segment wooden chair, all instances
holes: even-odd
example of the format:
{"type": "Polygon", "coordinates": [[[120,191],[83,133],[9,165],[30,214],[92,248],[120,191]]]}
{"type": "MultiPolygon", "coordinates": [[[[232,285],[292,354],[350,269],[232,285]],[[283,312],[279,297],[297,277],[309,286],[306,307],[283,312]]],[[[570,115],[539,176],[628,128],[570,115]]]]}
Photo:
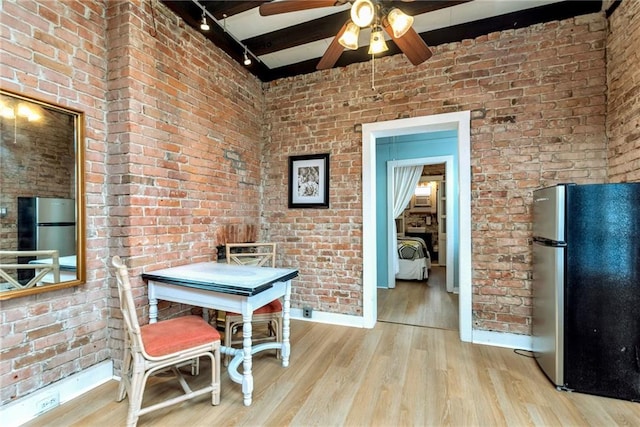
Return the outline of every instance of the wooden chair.
{"type": "Polygon", "coordinates": [[[118,403],[129,395],[129,408],[126,422],[127,426],[135,426],[139,417],[145,414],[211,392],[212,405],[218,405],[220,401],[220,333],[199,316],[185,316],[142,326],[139,325],[131,289],[127,268],[118,256],[113,256],[112,263],[115,268],[121,309],[125,328],[125,342],[122,372],[117,398],[118,403]],[[149,377],[153,374],[168,369],[172,370],[185,393],[143,408],[142,403],[145,386],[149,377]],[[211,361],[211,381],[203,388],[192,391],[176,365],[191,361],[203,356],[209,357],[211,361]]]}
{"type": "MultiPolygon", "coordinates": [[[[226,248],[226,259],[228,264],[235,264],[255,266],[264,266],[275,267],[276,243],[227,243],[226,248]]],[[[255,310],[252,316],[252,324],[262,323],[266,323],[268,328],[268,336],[262,337],[252,338],[253,343],[269,341],[282,342],[282,312],[283,308],[282,303],[278,298],[268,304],[255,310]]],[[[242,344],[242,338],[234,340],[233,338],[238,329],[243,325],[242,315],[238,313],[227,312],[225,316],[224,341],[224,345],[228,347],[238,344],[242,344]]],[[[228,366],[229,360],[229,356],[225,356],[224,364],[228,366]]],[[[279,357],[279,350],[276,355],[279,357]]]]}
{"type": "Polygon", "coordinates": [[[0,251],[0,278],[6,280],[7,291],[12,288],[17,289],[27,289],[42,284],[43,279],[50,275],[52,283],[60,283],[60,277],[59,254],[58,250],[41,250],[37,251],[0,251]],[[47,257],[52,261],[48,263],[5,263],[4,259],[8,257],[12,258],[27,257],[39,257],[37,258],[47,257]],[[34,270],[34,275],[27,283],[22,284],[10,274],[10,270],[26,270],[24,269],[34,270]]]}

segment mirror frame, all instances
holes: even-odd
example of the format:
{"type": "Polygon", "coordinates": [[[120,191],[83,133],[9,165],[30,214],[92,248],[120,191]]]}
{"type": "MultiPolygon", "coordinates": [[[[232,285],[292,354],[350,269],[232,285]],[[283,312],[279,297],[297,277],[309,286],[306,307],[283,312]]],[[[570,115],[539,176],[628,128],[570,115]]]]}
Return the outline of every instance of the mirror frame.
{"type": "Polygon", "coordinates": [[[85,183],[84,179],[85,171],[84,116],[85,112],[27,96],[0,88],[0,95],[36,104],[47,109],[70,115],[74,120],[75,169],[74,173],[75,179],[75,188],[76,236],[77,240],[76,249],[76,279],[60,283],[15,290],[0,292],[0,301],[5,300],[48,292],[81,285],[86,282],[85,243],[85,183]]]}

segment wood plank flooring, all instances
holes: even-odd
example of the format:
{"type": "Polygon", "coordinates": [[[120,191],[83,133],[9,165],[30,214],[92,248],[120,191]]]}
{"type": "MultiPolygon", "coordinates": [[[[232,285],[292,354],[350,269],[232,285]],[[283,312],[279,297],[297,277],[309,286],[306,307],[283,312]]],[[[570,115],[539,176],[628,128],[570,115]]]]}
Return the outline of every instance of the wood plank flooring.
{"type": "Polygon", "coordinates": [[[458,330],[459,326],[458,305],[458,295],[446,292],[446,271],[444,266],[434,266],[430,269],[428,281],[409,281],[397,280],[395,289],[377,289],[378,307],[378,321],[453,330],[458,330]]]}
{"type": "MultiPolygon", "coordinates": [[[[584,394],[556,391],[531,358],[516,354],[512,350],[460,342],[456,331],[378,322],[374,329],[360,329],[293,320],[292,325],[292,352],[290,368],[283,368],[271,353],[263,353],[254,358],[255,391],[252,407],[243,406],[240,385],[231,382],[225,370],[222,375],[222,397],[220,406],[211,406],[210,399],[205,396],[143,416],[138,420],[140,426],[438,426],[640,426],[640,404],[584,394]]],[[[117,382],[111,381],[78,398],[44,414],[25,426],[123,426],[129,401],[115,402],[117,382]]],[[[166,376],[152,379],[145,398],[147,403],[180,388],[166,376]]],[[[210,368],[203,362],[201,376],[188,378],[197,383],[204,380],[210,368]]]]}

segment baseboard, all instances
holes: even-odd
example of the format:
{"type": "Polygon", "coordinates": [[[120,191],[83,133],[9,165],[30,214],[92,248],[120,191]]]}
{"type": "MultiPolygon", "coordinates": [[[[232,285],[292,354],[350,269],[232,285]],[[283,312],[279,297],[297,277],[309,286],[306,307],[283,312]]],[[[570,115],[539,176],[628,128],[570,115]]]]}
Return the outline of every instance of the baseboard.
{"type": "Polygon", "coordinates": [[[321,323],[352,327],[364,328],[364,318],[361,316],[357,316],[333,313],[322,312],[313,310],[311,318],[305,318],[303,315],[303,310],[300,308],[292,308],[290,312],[291,319],[321,323]]]}
{"type": "Polygon", "coordinates": [[[532,337],[528,335],[523,335],[493,331],[477,330],[475,328],[472,332],[472,342],[475,344],[489,345],[493,346],[525,350],[532,351],[532,337]]]}
{"type": "Polygon", "coordinates": [[[17,427],[35,418],[39,415],[77,397],[114,378],[113,373],[113,362],[109,360],[97,364],[48,386],[38,390],[16,401],[3,405],[0,409],[0,419],[3,427],[17,427]],[[42,410],[43,405],[46,409],[42,410]]]}
{"type": "MultiPolygon", "coordinates": [[[[475,344],[488,345],[509,348],[527,350],[531,351],[532,347],[531,336],[492,331],[478,330],[472,330],[472,342],[475,344]]],[[[299,308],[292,308],[290,314],[292,319],[343,326],[364,328],[364,321],[363,317],[325,312],[313,311],[311,319],[303,317],[303,310],[299,308]]]]}

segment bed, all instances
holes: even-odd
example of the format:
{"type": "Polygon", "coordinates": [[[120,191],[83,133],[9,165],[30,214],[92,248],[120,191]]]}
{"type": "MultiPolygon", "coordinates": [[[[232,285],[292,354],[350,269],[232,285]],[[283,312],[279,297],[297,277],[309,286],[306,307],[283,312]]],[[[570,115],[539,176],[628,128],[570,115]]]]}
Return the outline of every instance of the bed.
{"type": "Polygon", "coordinates": [[[428,277],[428,271],[431,267],[431,258],[425,242],[422,238],[404,236],[406,237],[398,237],[398,245],[399,271],[396,275],[396,279],[407,280],[426,280],[428,277]]]}

